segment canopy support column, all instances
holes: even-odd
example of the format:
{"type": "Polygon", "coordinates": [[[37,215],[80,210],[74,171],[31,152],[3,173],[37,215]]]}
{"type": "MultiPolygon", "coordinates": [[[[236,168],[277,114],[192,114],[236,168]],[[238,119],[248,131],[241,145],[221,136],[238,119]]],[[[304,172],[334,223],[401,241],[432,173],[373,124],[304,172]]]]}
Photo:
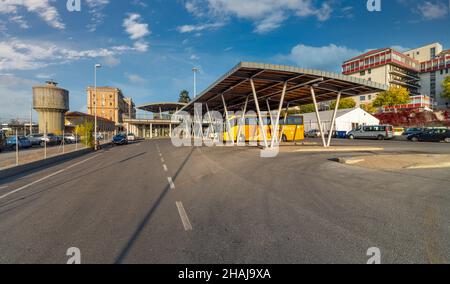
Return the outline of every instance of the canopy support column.
{"type": "Polygon", "coordinates": [[[283,106],[287,88],[287,82],[284,83],[284,84],[282,93],[277,114],[276,118],[275,119],[275,125],[273,124],[273,120],[272,122],[272,126],[274,126],[273,132],[272,135],[271,143],[270,147],[273,148],[275,144],[275,142],[279,143],[278,138],[277,139],[278,135],[279,124],[281,113],[283,106]]]}
{"type": "MultiPolygon", "coordinates": [[[[240,139],[242,131],[242,126],[246,127],[245,126],[245,115],[247,111],[248,104],[249,98],[249,96],[247,96],[246,100],[240,120],[238,123],[237,143],[239,144],[241,142],[240,139]]],[[[246,140],[242,141],[245,142],[245,141],[246,140]]]]}
{"type": "Polygon", "coordinates": [[[232,132],[229,116],[227,107],[225,99],[223,94],[221,94],[222,102],[223,102],[224,110],[226,118],[227,132],[228,139],[231,141],[231,145],[235,146],[234,139],[234,134],[230,132],[232,132]]]}
{"type": "Polygon", "coordinates": [[[253,94],[255,104],[258,116],[260,130],[263,140],[265,148],[266,149],[268,148],[268,144],[266,132],[264,128],[264,124],[259,104],[255,86],[253,79],[250,79],[251,86],[253,94]]]}
{"type": "Polygon", "coordinates": [[[327,148],[327,144],[324,133],[323,128],[322,122],[320,116],[316,98],[315,91],[313,86],[310,87],[312,88],[310,88],[314,106],[318,124],[323,144],[323,147],[327,148]]]}
{"type": "Polygon", "coordinates": [[[334,111],[332,120],[328,137],[328,140],[327,147],[329,147],[331,146],[331,142],[334,126],[335,128],[337,112],[338,111],[341,98],[341,92],[339,92],[337,97],[336,104],[334,111]]]}

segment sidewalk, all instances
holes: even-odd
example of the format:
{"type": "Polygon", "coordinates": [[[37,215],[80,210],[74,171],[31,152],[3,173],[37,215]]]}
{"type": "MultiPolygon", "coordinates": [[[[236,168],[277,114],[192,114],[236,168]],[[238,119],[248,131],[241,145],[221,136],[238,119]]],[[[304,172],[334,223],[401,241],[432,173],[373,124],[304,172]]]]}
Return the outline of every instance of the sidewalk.
{"type": "Polygon", "coordinates": [[[446,154],[402,154],[400,155],[371,155],[346,158],[340,158],[339,161],[344,164],[372,169],[391,170],[414,169],[427,169],[450,168],[450,155],[446,154]]]}

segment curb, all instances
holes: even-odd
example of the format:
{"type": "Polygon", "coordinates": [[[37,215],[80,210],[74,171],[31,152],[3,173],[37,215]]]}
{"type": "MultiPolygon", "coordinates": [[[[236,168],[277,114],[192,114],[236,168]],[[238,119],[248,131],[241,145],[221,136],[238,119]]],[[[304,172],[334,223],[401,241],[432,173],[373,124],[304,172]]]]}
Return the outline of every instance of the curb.
{"type": "Polygon", "coordinates": [[[365,161],[365,159],[361,158],[339,158],[337,159],[339,163],[343,164],[352,165],[360,163],[365,161]]]}
{"type": "Polygon", "coordinates": [[[0,171],[0,180],[15,176],[16,175],[31,171],[46,166],[72,159],[85,155],[89,153],[92,153],[92,149],[81,149],[83,150],[74,151],[69,153],[56,156],[43,160],[41,160],[5,169],[0,171]]]}

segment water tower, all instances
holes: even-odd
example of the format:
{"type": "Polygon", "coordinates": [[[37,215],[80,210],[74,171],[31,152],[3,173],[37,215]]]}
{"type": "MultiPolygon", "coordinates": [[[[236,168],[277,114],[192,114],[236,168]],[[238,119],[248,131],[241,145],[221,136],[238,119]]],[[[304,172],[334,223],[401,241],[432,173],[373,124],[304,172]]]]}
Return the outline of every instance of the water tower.
{"type": "Polygon", "coordinates": [[[39,133],[47,133],[62,134],[65,126],[65,114],[69,109],[69,91],[58,87],[56,82],[52,81],[48,81],[45,85],[33,87],[33,108],[38,112],[39,120],[39,133]]]}

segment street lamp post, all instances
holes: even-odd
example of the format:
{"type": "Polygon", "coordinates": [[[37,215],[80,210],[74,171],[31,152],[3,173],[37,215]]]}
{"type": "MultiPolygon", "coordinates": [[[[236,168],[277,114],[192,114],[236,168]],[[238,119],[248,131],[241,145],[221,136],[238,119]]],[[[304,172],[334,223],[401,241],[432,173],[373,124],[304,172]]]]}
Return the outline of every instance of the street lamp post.
{"type": "Polygon", "coordinates": [[[198,97],[197,96],[197,91],[196,82],[197,84],[196,80],[197,74],[200,70],[198,69],[200,68],[194,67],[192,70],[194,74],[194,98],[198,97]]]}
{"type": "Polygon", "coordinates": [[[94,101],[94,113],[95,117],[94,128],[94,148],[96,152],[98,150],[97,139],[97,129],[98,125],[97,108],[97,69],[101,68],[101,64],[95,64],[94,73],[94,90],[95,94],[94,101]]]}

